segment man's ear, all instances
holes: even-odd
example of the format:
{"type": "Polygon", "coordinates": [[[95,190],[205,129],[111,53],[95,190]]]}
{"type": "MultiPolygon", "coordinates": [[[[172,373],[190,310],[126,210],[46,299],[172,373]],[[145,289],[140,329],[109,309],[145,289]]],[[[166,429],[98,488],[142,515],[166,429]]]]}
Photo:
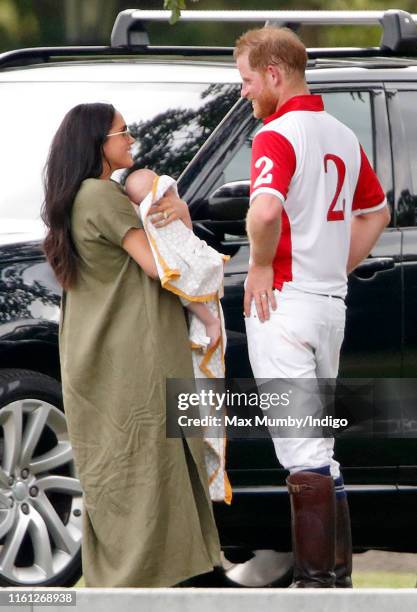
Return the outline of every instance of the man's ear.
{"type": "Polygon", "coordinates": [[[267,74],[270,81],[274,86],[278,86],[282,83],[283,75],[281,68],[277,65],[268,65],[266,69],[267,74]]]}

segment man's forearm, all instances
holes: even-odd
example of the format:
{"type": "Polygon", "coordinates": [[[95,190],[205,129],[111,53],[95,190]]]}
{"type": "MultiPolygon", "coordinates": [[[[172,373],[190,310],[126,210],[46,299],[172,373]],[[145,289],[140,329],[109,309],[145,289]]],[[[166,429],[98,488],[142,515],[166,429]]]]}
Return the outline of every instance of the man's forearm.
{"type": "Polygon", "coordinates": [[[249,210],[246,221],[248,237],[250,242],[251,258],[252,262],[257,265],[264,266],[271,265],[276,253],[281,230],[281,205],[276,203],[279,201],[274,196],[272,203],[268,201],[267,197],[261,200],[262,196],[259,196],[249,210]]]}
{"type": "Polygon", "coordinates": [[[350,248],[347,267],[348,274],[358,266],[369,254],[383,230],[389,222],[390,216],[388,206],[376,212],[363,215],[352,218],[350,248]]]}

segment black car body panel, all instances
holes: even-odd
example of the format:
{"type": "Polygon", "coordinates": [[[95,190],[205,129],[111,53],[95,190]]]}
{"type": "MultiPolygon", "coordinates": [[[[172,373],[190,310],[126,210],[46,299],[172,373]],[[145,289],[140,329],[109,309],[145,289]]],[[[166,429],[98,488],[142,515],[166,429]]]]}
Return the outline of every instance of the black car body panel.
{"type": "MultiPolygon", "coordinates": [[[[339,58],[333,49],[327,60],[323,53],[312,63],[307,75],[312,93],[322,93],[326,107],[355,130],[378,174],[392,212],[392,220],[367,259],[349,276],[347,322],[339,375],[346,378],[380,379],[417,378],[417,145],[417,122],[411,118],[413,107],[417,108],[417,58],[396,57],[391,53],[341,53],[339,58]]],[[[204,69],[211,70],[207,90],[199,83],[199,110],[184,105],[177,117],[168,110],[144,122],[134,121],[131,130],[139,138],[178,117],[202,130],[200,139],[192,142],[176,166],[177,141],[167,139],[170,156],[162,170],[177,172],[180,193],[188,202],[196,234],[231,258],[225,269],[223,305],[228,336],[226,361],[228,378],[251,378],[243,315],[243,286],[250,254],[243,224],[247,203],[251,139],[258,125],[247,102],[238,99],[238,80],[230,60],[202,59],[175,59],[176,65],[204,75],[204,69]],[[218,86],[212,75],[218,70],[218,86]]],[[[339,437],[336,442],[336,455],[342,466],[351,509],[354,545],[357,551],[372,548],[417,552],[415,529],[417,510],[417,433],[406,437],[339,437]]],[[[21,368],[49,375],[60,381],[58,338],[60,289],[43,257],[40,237],[4,234],[0,244],[0,369],[21,368]]],[[[277,462],[271,439],[229,440],[226,463],[233,488],[233,505],[215,504],[215,514],[224,550],[290,549],[290,512],[285,480],[287,474],[277,462]]],[[[109,52],[95,49],[96,59],[67,62],[75,70],[89,66],[89,71],[75,73],[74,82],[88,83],[89,75],[103,83],[107,65],[112,72],[107,80],[116,86],[115,65],[122,71],[147,64],[151,71],[175,84],[169,60],[144,54],[139,58],[105,59],[109,52]]],[[[36,82],[51,69],[63,80],[65,62],[19,69],[20,55],[13,69],[0,71],[0,94],[7,84],[6,71],[12,82],[36,82]]],[[[162,156],[151,143],[137,163],[151,165],[162,156]]],[[[406,417],[408,430],[417,432],[417,419],[413,414],[400,414],[400,433],[406,417]]],[[[45,51],[32,58],[35,63],[50,52],[45,51]]],[[[123,84],[135,82],[125,75],[123,84]]],[[[49,76],[45,80],[50,86],[55,80],[49,76]]],[[[193,86],[200,80],[193,76],[193,86]]]]}

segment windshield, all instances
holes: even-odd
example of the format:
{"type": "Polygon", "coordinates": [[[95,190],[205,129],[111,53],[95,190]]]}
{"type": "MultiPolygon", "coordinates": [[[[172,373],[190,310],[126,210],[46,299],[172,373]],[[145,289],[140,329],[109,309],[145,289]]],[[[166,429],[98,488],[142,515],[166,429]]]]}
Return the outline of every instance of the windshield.
{"type": "Polygon", "coordinates": [[[136,166],[141,167],[146,166],[156,171],[178,177],[199,148],[239,96],[239,86],[235,84],[179,83],[77,83],[73,82],[57,83],[21,83],[2,82],[0,86],[0,105],[3,119],[2,124],[0,154],[0,174],[1,178],[0,201],[1,231],[8,231],[8,225],[28,228],[31,223],[38,224],[43,197],[42,171],[46,161],[51,140],[66,112],[78,103],[99,101],[112,103],[122,114],[136,141],[132,148],[136,166]]]}

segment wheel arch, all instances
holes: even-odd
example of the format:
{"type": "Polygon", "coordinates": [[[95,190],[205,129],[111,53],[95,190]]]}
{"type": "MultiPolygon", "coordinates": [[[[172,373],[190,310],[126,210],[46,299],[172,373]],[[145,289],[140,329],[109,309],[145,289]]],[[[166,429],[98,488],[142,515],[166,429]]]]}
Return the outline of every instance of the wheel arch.
{"type": "Polygon", "coordinates": [[[50,376],[59,381],[61,380],[58,344],[53,342],[37,339],[26,339],[17,342],[9,341],[0,342],[0,371],[4,369],[20,369],[29,370],[50,376]]]}

